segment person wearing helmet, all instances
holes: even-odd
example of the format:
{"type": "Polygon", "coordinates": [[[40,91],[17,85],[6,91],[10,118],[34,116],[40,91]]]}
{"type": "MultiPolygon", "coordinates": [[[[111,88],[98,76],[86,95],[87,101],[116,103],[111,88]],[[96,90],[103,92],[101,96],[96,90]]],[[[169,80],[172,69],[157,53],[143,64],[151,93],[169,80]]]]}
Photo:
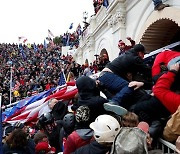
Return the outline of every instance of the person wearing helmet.
{"type": "Polygon", "coordinates": [[[130,49],[133,48],[134,44],[135,46],[135,41],[133,40],[129,37],[125,38],[130,41],[131,45],[126,45],[124,41],[120,40],[119,39],[118,46],[118,47],[120,51],[119,52],[119,56],[123,54],[130,49]]]}
{"type": "Polygon", "coordinates": [[[41,126],[46,132],[51,133],[52,132],[55,125],[54,120],[54,119],[51,113],[47,113],[43,114],[39,119],[39,122],[41,126]]]}
{"type": "Polygon", "coordinates": [[[89,144],[91,139],[93,135],[93,131],[89,127],[90,121],[89,123],[90,117],[90,109],[86,106],[80,106],[76,111],[75,117],[76,123],[75,129],[68,137],[65,143],[64,148],[64,154],[68,154],[73,152],[80,147],[85,146],[83,145],[89,144]]]}
{"type": "Polygon", "coordinates": [[[60,145],[61,151],[62,153],[64,149],[64,145],[66,141],[68,136],[74,131],[75,123],[75,117],[74,113],[68,113],[64,116],[62,124],[62,128],[60,130],[60,145]]]}
{"type": "Polygon", "coordinates": [[[75,154],[96,154],[96,153],[100,154],[104,154],[110,152],[111,148],[112,145],[115,138],[119,132],[120,130],[120,125],[118,121],[113,117],[109,115],[101,115],[97,117],[95,121],[90,124],[90,128],[93,129],[94,133],[93,135],[95,140],[91,142],[91,143],[80,148],[75,151],[75,154]]]}
{"type": "Polygon", "coordinates": [[[40,126],[42,127],[42,131],[44,131],[44,132],[48,137],[49,142],[51,146],[56,148],[57,152],[61,151],[60,150],[60,140],[59,138],[60,134],[60,130],[61,126],[60,124],[56,124],[53,117],[51,113],[44,113],[44,114],[40,116],[39,121],[40,126]]]}

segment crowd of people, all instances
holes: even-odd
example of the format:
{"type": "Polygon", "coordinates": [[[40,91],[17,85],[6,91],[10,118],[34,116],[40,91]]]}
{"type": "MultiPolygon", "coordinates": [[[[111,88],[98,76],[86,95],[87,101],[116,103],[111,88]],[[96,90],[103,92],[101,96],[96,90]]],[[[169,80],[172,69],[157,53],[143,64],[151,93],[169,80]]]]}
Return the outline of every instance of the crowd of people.
{"type": "MultiPolygon", "coordinates": [[[[42,44],[37,46],[36,50],[34,50],[34,47],[29,47],[25,45],[9,44],[0,44],[1,72],[1,77],[0,75],[1,83],[0,87],[2,95],[2,105],[6,105],[9,104],[10,99],[10,81],[12,85],[12,102],[14,102],[24,98],[51,88],[52,87],[57,86],[58,80],[58,75],[63,67],[67,66],[61,62],[61,52],[58,47],[50,51],[44,48],[42,44]],[[12,72],[12,83],[10,80],[12,72]]],[[[72,59],[71,57],[67,57],[67,60],[72,59]]]]}
{"type": "MultiPolygon", "coordinates": [[[[29,47],[25,45],[9,44],[0,44],[0,63],[1,67],[0,78],[1,82],[0,91],[3,95],[2,100],[2,105],[7,105],[9,101],[10,78],[12,72],[12,85],[13,89],[12,94],[12,101],[14,102],[45,90],[58,86],[59,76],[62,70],[67,78],[69,73],[71,80],[75,81],[78,92],[72,100],[68,100],[64,102],[55,98],[48,99],[48,105],[50,112],[45,113],[39,117],[37,123],[30,126],[25,123],[17,122],[12,125],[5,123],[3,125],[3,154],[14,153],[25,154],[48,154],[52,153],[77,154],[117,154],[125,153],[132,154],[136,153],[140,154],[149,153],[163,153],[157,146],[158,138],[161,137],[168,141],[176,144],[176,151],[180,154],[180,122],[179,124],[180,115],[180,51],[173,49],[166,50],[157,54],[153,64],[148,64],[144,62],[145,47],[141,44],[136,44],[130,37],[126,38],[131,42],[130,46],[126,45],[121,39],[118,43],[119,51],[119,56],[110,62],[107,54],[105,53],[96,57],[93,63],[80,65],[75,62],[71,56],[62,55],[59,47],[51,47],[45,48],[42,44],[37,46],[37,51],[34,50],[33,45],[29,47]],[[90,78],[91,74],[101,72],[97,79],[90,78]],[[70,101],[72,105],[70,109],[69,106],[70,101]]],[[[162,4],[162,1],[153,0],[155,6],[155,10],[159,11],[169,5],[162,4]]],[[[65,34],[62,40],[63,45],[67,45],[69,34],[65,34]]],[[[96,14],[100,7],[96,6],[95,10],[96,14]]],[[[102,5],[103,1],[97,1],[102,5]]]]}
{"type": "Polygon", "coordinates": [[[89,65],[87,63],[82,66],[75,62],[70,54],[66,56],[61,54],[61,48],[57,46],[45,48],[42,44],[38,45],[35,49],[33,45],[29,46],[25,45],[11,44],[0,44],[0,64],[1,68],[0,77],[0,92],[2,95],[2,106],[8,105],[10,102],[10,81],[13,87],[11,88],[12,96],[11,103],[18,101],[36,94],[49,89],[53,87],[57,87],[59,80],[60,73],[63,71],[66,79],[70,71],[71,73],[72,79],[75,79],[81,75],[91,74],[98,71],[103,69],[108,61],[106,56],[99,56],[99,58],[89,65]],[[10,80],[11,76],[12,71],[12,83],[10,80]]]}
{"type": "Polygon", "coordinates": [[[78,48],[79,44],[79,41],[82,36],[82,32],[81,25],[79,24],[75,31],[73,33],[69,33],[67,32],[62,35],[60,35],[60,44],[63,46],[70,46],[70,49],[74,48],[72,47],[78,48]]]}
{"type": "MultiPolygon", "coordinates": [[[[77,66],[70,55],[69,57],[58,55],[55,51],[43,52],[40,50],[36,53],[31,49],[28,49],[27,57],[34,57],[31,55],[36,54],[38,58],[38,54],[42,54],[40,57],[47,62],[42,64],[36,59],[31,59],[29,65],[28,61],[22,60],[22,56],[15,54],[10,58],[13,62],[13,56],[18,57],[18,62],[22,62],[23,66],[19,63],[18,68],[14,63],[13,67],[17,67],[17,70],[25,70],[20,68],[25,65],[30,67],[35,66],[38,68],[42,65],[47,71],[37,70],[30,76],[30,80],[37,81],[40,73],[45,78],[50,77],[50,82],[56,77],[56,81],[53,85],[57,85],[59,69],[70,70],[76,80],[76,84],[78,92],[74,97],[71,111],[68,107],[70,100],[65,102],[59,101],[55,98],[48,99],[48,105],[51,111],[42,115],[39,119],[36,124],[30,127],[18,122],[13,125],[5,124],[4,130],[3,153],[13,152],[28,153],[55,153],[62,152],[66,154],[74,153],[79,154],[98,153],[102,154],[109,153],[150,153],[157,152],[161,153],[161,149],[156,149],[157,138],[162,137],[173,143],[177,142],[177,148],[179,143],[178,138],[180,135],[178,122],[176,122],[176,127],[173,127],[179,113],[178,109],[180,97],[179,93],[180,89],[179,77],[180,73],[179,68],[180,52],[171,50],[164,51],[158,54],[153,64],[152,68],[143,62],[145,52],[145,48],[142,44],[137,44],[109,63],[106,53],[102,56],[105,63],[102,67],[98,67],[99,57],[93,64],[80,66],[78,70],[85,70],[81,72],[74,68],[77,66]],[[101,72],[97,79],[90,78],[86,70],[91,68],[94,72],[99,71],[101,72]],[[104,97],[100,96],[100,91],[104,93],[104,97]],[[137,145],[131,140],[138,140],[137,145]],[[53,65],[57,66],[58,70],[54,69],[53,65]],[[48,75],[49,71],[53,74],[53,76],[48,75]],[[18,144],[21,139],[23,144],[18,144]]],[[[19,71],[14,79],[21,83],[18,79],[22,78],[24,71],[19,71]]],[[[14,49],[18,49],[17,45],[1,45],[5,50],[8,46],[14,49]]],[[[5,58],[4,62],[7,63],[9,59],[5,58]]],[[[8,52],[3,55],[2,51],[2,56],[7,56],[8,52]]],[[[44,86],[45,90],[47,86],[48,81],[44,86]]]]}

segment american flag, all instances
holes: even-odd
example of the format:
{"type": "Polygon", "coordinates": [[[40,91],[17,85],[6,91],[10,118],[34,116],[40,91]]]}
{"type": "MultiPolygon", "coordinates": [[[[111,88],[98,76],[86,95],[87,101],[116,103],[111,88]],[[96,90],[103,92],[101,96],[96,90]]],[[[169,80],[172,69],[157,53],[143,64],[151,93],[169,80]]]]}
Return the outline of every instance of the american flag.
{"type": "Polygon", "coordinates": [[[49,38],[53,37],[54,39],[54,36],[52,32],[48,29],[48,36],[49,38]]]}
{"type": "Polygon", "coordinates": [[[32,91],[31,94],[33,96],[38,94],[38,92],[36,91],[32,91]]]}
{"type": "Polygon", "coordinates": [[[19,36],[21,37],[18,37],[19,42],[21,42],[25,43],[27,40],[27,38],[23,36],[19,36]]]}
{"type": "Polygon", "coordinates": [[[28,125],[33,125],[38,119],[41,115],[45,113],[50,112],[50,110],[48,106],[48,100],[52,98],[56,98],[57,100],[61,100],[63,101],[72,99],[76,94],[78,91],[76,85],[75,87],[75,82],[70,82],[63,86],[61,86],[61,88],[58,92],[56,88],[56,91],[56,92],[52,94],[52,90],[53,92],[55,89],[55,88],[51,89],[48,91],[43,92],[20,101],[14,106],[11,108],[7,108],[2,114],[2,121],[5,122],[13,124],[16,122],[21,121],[22,123],[26,123],[28,125]]]}
{"type": "Polygon", "coordinates": [[[12,87],[12,92],[17,91],[15,90],[19,90],[20,84],[17,80],[16,82],[13,88],[12,87]]]}
{"type": "Polygon", "coordinates": [[[23,42],[24,43],[28,40],[26,39],[24,39],[23,42]]]}

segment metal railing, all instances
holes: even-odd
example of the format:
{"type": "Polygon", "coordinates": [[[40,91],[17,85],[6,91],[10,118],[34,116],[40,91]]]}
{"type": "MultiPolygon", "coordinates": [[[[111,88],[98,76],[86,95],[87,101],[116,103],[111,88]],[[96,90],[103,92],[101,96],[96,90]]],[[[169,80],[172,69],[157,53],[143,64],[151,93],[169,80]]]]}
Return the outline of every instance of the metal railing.
{"type": "Polygon", "coordinates": [[[159,141],[158,146],[157,144],[157,148],[162,150],[163,153],[168,154],[177,154],[176,150],[176,146],[173,144],[160,138],[159,141]]]}

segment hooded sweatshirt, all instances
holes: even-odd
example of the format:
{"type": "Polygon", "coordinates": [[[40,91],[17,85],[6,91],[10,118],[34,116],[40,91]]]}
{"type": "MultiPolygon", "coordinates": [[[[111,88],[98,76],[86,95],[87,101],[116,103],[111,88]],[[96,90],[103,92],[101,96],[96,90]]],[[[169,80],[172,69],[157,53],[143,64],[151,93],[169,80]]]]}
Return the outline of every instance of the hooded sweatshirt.
{"type": "Polygon", "coordinates": [[[106,113],[103,106],[104,103],[108,102],[108,100],[100,96],[100,92],[96,85],[95,81],[89,77],[85,76],[78,78],[76,82],[76,87],[77,85],[79,95],[77,109],[80,106],[85,105],[89,107],[90,111],[90,122],[93,122],[99,115],[104,114],[106,113]]]}
{"type": "Polygon", "coordinates": [[[79,129],[77,130],[72,132],[68,137],[64,146],[64,152],[62,153],[67,154],[69,154],[73,152],[77,149],[87,144],[89,144],[91,139],[93,135],[93,131],[90,129],[79,129]]]}

